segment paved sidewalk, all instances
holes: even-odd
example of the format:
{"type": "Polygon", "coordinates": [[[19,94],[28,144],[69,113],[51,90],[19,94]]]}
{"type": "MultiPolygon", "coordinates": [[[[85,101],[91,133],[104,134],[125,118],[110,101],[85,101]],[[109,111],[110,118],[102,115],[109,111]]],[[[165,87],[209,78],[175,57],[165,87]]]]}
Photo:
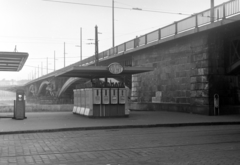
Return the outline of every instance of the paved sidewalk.
{"type": "Polygon", "coordinates": [[[90,118],[83,116],[72,114],[72,112],[31,112],[26,113],[27,119],[23,120],[16,120],[9,118],[4,118],[2,116],[13,115],[9,113],[0,113],[0,134],[18,133],[41,132],[53,131],[76,130],[101,129],[127,128],[141,127],[172,126],[180,126],[203,125],[212,125],[235,124],[240,124],[240,115],[211,116],[206,116],[194,114],[181,113],[177,112],[155,111],[131,111],[129,117],[123,118],[90,118]]]}

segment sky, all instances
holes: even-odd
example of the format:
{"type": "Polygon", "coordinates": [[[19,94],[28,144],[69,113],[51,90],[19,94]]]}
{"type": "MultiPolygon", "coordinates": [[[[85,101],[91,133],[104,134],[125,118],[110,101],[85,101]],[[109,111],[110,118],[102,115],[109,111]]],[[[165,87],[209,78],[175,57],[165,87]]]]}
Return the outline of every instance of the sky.
{"type": "MultiPolygon", "coordinates": [[[[1,22],[0,31],[0,51],[14,52],[15,46],[18,52],[27,52],[29,56],[22,70],[18,72],[0,72],[0,79],[12,80],[32,79],[54,71],[54,51],[55,53],[55,66],[56,70],[64,67],[64,42],[65,44],[65,66],[80,61],[80,27],[82,30],[82,59],[94,55],[95,49],[94,41],[95,35],[95,26],[98,26],[99,52],[104,51],[112,47],[112,4],[113,0],[32,0],[0,0],[0,18],[1,22]]],[[[119,45],[136,37],[150,32],[182,19],[188,17],[192,14],[200,12],[210,8],[210,4],[211,0],[114,0],[114,17],[115,45],[119,45]],[[133,10],[133,8],[139,8],[143,10],[133,10]]],[[[218,5],[229,0],[215,0],[215,5],[218,5]]]]}

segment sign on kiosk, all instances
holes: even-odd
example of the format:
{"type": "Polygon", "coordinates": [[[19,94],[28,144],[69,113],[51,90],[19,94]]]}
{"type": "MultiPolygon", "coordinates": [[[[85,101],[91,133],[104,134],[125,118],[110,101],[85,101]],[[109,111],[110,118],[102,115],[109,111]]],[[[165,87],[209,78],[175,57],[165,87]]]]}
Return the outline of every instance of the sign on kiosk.
{"type": "Polygon", "coordinates": [[[96,104],[101,104],[101,88],[93,88],[93,103],[96,104]]]}
{"type": "Polygon", "coordinates": [[[118,104],[118,88],[111,88],[111,104],[118,104]]]}
{"type": "Polygon", "coordinates": [[[110,102],[109,89],[110,88],[102,88],[102,103],[105,104],[109,104],[110,102]]]}
{"type": "Polygon", "coordinates": [[[124,88],[119,88],[119,104],[125,104],[126,100],[125,101],[126,97],[126,89],[124,88]]]}

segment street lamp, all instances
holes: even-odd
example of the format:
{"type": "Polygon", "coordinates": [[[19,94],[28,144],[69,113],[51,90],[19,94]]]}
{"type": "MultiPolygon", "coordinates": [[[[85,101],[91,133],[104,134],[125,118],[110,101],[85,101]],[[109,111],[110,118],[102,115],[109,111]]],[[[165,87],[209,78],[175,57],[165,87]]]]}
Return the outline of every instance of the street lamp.
{"type": "Polygon", "coordinates": [[[114,25],[114,0],[112,0],[112,39],[113,49],[115,45],[115,38],[114,25]]]}

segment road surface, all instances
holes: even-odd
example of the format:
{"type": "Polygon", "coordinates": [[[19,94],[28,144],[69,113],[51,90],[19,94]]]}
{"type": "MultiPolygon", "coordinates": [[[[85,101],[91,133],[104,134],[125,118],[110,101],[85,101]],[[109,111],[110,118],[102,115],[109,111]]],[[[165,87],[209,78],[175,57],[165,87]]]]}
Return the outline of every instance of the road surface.
{"type": "Polygon", "coordinates": [[[110,130],[67,131],[63,132],[36,133],[24,134],[0,135],[0,165],[27,164],[41,164],[80,165],[203,165],[201,164],[210,165],[231,165],[240,165],[240,125],[235,125],[231,126],[200,126],[157,128],[118,129],[110,130]]]}

